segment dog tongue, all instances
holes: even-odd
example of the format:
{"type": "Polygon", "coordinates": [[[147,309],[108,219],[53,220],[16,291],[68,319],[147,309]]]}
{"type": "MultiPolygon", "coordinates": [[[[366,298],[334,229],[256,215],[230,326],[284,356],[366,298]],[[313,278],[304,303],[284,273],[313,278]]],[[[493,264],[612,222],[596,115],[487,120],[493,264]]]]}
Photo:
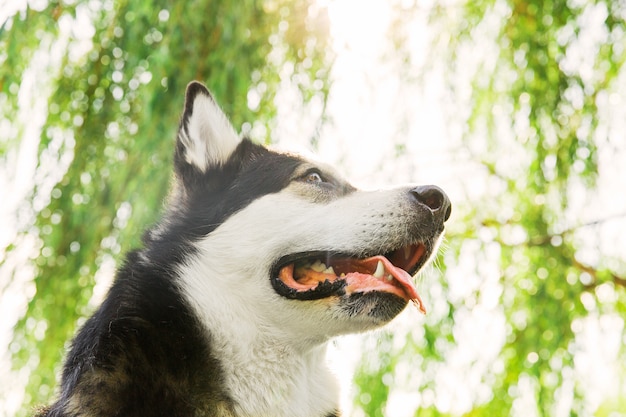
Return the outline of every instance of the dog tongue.
{"type": "MultiPolygon", "coordinates": [[[[416,304],[417,308],[424,314],[426,314],[426,310],[422,301],[412,281],[411,275],[404,270],[394,265],[384,256],[377,255],[372,257],[360,260],[348,260],[349,267],[353,272],[347,272],[346,277],[349,284],[353,284],[362,289],[367,289],[370,283],[373,289],[382,282],[396,287],[402,290],[407,298],[416,304]],[[381,262],[385,270],[383,278],[375,278],[370,271],[376,270],[379,262],[381,262]],[[389,274],[394,278],[391,282],[385,281],[385,279],[389,274]],[[363,276],[365,273],[369,277],[364,281],[363,276]]],[[[340,271],[344,266],[338,265],[335,269],[340,271]]]]}

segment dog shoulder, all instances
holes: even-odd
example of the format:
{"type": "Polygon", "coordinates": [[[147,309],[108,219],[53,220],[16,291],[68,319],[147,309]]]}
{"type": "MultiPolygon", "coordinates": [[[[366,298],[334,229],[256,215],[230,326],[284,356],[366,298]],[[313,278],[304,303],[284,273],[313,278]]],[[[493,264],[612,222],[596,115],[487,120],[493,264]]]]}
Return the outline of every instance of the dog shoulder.
{"type": "Polygon", "coordinates": [[[188,416],[201,415],[233,417],[232,404],[222,387],[223,374],[221,364],[211,353],[210,339],[198,325],[197,321],[170,281],[151,269],[141,265],[140,257],[131,254],[126,264],[119,272],[104,302],[76,335],[66,360],[61,383],[61,397],[52,407],[39,413],[40,417],[86,416],[188,416]]]}

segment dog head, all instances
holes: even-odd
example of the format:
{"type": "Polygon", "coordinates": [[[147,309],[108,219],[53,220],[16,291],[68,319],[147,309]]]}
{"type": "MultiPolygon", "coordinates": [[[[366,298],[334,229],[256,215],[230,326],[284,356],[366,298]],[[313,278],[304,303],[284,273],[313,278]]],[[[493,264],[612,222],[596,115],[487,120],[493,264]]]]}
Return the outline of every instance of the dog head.
{"type": "Polygon", "coordinates": [[[426,264],[435,251],[450,213],[450,202],[442,190],[434,186],[408,186],[378,191],[360,191],[338,176],[332,168],[292,154],[275,152],[238,136],[206,88],[195,81],[188,86],[184,111],[179,129],[174,161],[176,180],[164,220],[148,236],[149,255],[155,263],[172,256],[180,287],[201,315],[209,321],[221,320],[259,326],[280,336],[319,342],[338,334],[363,331],[388,323],[413,300],[423,312],[424,308],[411,277],[426,264]]]}

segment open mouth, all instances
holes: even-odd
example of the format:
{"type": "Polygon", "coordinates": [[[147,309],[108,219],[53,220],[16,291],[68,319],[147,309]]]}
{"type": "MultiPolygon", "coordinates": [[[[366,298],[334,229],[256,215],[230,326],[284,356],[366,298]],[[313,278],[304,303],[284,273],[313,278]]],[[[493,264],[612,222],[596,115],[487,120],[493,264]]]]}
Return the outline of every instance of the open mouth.
{"type": "Polygon", "coordinates": [[[280,294],[288,298],[304,300],[320,299],[330,296],[357,293],[380,292],[393,294],[407,301],[412,301],[423,314],[427,313],[424,305],[412,281],[412,275],[425,263],[428,256],[426,247],[420,243],[403,247],[385,254],[360,258],[326,252],[315,252],[286,256],[278,265],[272,279],[275,290],[280,294]]]}

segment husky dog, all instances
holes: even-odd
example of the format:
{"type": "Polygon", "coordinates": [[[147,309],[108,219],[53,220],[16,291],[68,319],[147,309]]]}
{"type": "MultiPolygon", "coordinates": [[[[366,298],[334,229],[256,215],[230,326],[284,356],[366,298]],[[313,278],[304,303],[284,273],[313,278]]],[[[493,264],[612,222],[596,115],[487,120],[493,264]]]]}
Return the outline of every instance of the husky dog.
{"type": "Polygon", "coordinates": [[[317,417],[338,416],[339,388],[326,362],[326,343],[334,336],[377,328],[392,320],[412,301],[425,311],[410,277],[428,262],[436,248],[452,207],[445,193],[436,186],[408,186],[376,192],[361,192],[342,179],[331,168],[291,154],[275,152],[245,139],[240,139],[208,91],[201,83],[193,82],[187,88],[185,105],[177,137],[174,160],[175,179],[162,220],[144,235],[144,248],[129,253],[102,305],[77,333],[64,365],[59,399],[39,415],[51,417],[194,417],[317,417]]]}

